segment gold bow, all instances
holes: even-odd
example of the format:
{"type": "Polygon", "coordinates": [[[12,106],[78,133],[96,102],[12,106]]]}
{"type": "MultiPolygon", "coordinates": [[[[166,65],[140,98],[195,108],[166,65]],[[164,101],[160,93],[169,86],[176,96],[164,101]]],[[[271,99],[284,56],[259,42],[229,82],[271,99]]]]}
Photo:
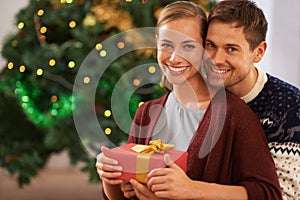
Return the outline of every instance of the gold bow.
{"type": "Polygon", "coordinates": [[[168,144],[163,144],[161,140],[153,140],[149,142],[149,145],[142,145],[138,144],[130,148],[134,151],[138,153],[136,163],[136,180],[141,181],[139,182],[145,183],[146,181],[146,177],[148,173],[149,169],[149,165],[150,159],[153,154],[153,153],[158,152],[158,153],[173,149],[174,147],[174,145],[168,144]]]}
{"type": "Polygon", "coordinates": [[[162,152],[173,149],[174,147],[174,145],[170,144],[163,144],[161,140],[153,140],[149,142],[149,145],[144,145],[138,144],[132,147],[131,149],[136,152],[139,153],[147,153],[162,152]]]}

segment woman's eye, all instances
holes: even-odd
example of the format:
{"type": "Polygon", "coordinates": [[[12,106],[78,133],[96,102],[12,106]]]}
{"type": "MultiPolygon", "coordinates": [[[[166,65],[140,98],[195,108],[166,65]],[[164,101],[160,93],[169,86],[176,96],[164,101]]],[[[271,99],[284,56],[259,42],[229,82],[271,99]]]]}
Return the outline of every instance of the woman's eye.
{"type": "Polygon", "coordinates": [[[172,48],[172,45],[171,45],[167,43],[162,43],[160,46],[161,48],[166,49],[172,48]]]}
{"type": "Polygon", "coordinates": [[[194,49],[196,47],[194,45],[188,44],[183,47],[186,49],[194,49]]]}

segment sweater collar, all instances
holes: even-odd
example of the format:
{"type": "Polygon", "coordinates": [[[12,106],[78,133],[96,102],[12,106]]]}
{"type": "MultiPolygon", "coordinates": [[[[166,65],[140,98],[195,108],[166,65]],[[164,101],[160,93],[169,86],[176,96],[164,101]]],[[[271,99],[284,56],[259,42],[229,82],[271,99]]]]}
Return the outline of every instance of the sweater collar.
{"type": "Polygon", "coordinates": [[[268,79],[266,73],[262,69],[258,68],[255,69],[258,71],[258,77],[256,82],[254,86],[251,91],[247,94],[244,96],[240,98],[247,103],[251,102],[253,99],[257,97],[260,92],[261,92],[263,88],[265,83],[266,83],[268,79]]]}

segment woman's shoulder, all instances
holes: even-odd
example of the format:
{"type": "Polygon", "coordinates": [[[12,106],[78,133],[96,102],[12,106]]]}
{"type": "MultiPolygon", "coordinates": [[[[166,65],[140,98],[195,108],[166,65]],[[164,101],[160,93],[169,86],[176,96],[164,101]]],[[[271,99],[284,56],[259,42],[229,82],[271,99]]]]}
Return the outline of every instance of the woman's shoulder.
{"type": "Polygon", "coordinates": [[[139,109],[140,107],[140,109],[144,109],[156,104],[163,105],[164,105],[166,101],[169,94],[170,93],[168,93],[164,94],[162,97],[155,99],[149,100],[140,105],[139,109]]]}

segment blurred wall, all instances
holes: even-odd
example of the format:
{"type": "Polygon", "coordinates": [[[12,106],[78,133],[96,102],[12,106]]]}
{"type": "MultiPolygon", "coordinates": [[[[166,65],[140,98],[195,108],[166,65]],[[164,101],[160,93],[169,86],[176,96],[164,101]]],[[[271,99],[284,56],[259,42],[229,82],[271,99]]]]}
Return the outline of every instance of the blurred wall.
{"type": "Polygon", "coordinates": [[[279,77],[288,82],[300,87],[300,18],[300,0],[288,0],[284,1],[280,0],[256,0],[258,6],[261,7],[264,12],[269,23],[269,28],[267,36],[268,48],[265,56],[259,65],[263,69],[271,74],[279,77]]]}

